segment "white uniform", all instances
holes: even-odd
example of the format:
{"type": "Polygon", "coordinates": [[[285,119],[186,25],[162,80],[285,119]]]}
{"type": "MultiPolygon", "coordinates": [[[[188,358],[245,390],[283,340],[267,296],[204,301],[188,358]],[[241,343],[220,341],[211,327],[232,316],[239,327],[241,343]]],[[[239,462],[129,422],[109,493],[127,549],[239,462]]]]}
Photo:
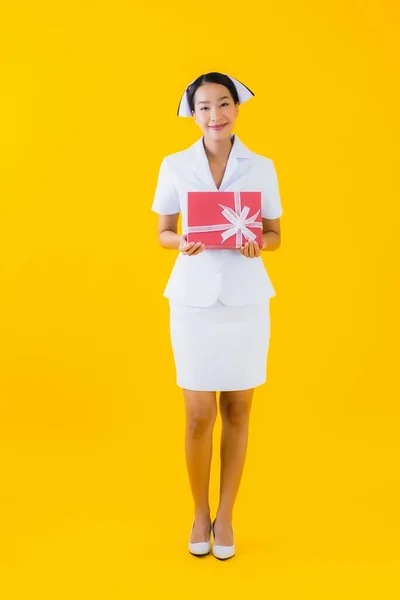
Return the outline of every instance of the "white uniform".
{"type": "MultiPolygon", "coordinates": [[[[248,389],[260,385],[266,381],[266,366],[270,334],[269,299],[276,294],[261,257],[250,259],[243,256],[239,250],[206,250],[195,256],[178,255],[164,293],[171,303],[171,337],[177,372],[177,382],[179,386],[187,389],[203,391],[222,391],[248,389]]],[[[181,213],[183,228],[187,223],[187,191],[218,191],[211,174],[202,137],[197,142],[187,149],[168,156],[162,161],[152,208],[156,213],[165,215],[181,213]]],[[[277,177],[272,160],[251,151],[234,135],[234,141],[219,191],[262,191],[262,218],[278,219],[283,213],[281,204],[277,177]]]]}

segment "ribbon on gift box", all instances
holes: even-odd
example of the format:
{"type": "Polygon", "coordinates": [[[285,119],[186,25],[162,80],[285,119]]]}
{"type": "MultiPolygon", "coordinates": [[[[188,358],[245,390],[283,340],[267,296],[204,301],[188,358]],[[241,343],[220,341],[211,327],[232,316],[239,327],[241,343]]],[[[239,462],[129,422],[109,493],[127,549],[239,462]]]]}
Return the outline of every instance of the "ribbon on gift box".
{"type": "Polygon", "coordinates": [[[236,246],[239,247],[243,245],[243,237],[250,241],[254,241],[257,237],[250,228],[255,228],[262,229],[263,226],[261,222],[256,221],[260,211],[259,209],[253,216],[248,217],[251,208],[245,205],[242,209],[241,200],[241,196],[240,192],[234,192],[234,201],[235,209],[219,204],[222,209],[222,214],[229,223],[212,225],[184,227],[184,234],[189,233],[195,233],[221,231],[222,243],[234,235],[236,236],[236,246]]]}

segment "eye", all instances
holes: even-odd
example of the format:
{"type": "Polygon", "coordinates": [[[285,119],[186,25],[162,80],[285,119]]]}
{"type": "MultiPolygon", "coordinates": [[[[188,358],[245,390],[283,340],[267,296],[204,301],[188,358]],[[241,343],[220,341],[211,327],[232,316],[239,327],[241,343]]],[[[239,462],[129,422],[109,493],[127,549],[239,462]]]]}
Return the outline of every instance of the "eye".
{"type": "Polygon", "coordinates": [[[209,107],[201,107],[200,110],[202,111],[208,108],[209,107]]]}
{"type": "Polygon", "coordinates": [[[230,103],[226,102],[221,105],[223,106],[228,106],[229,104],[230,103]]]}

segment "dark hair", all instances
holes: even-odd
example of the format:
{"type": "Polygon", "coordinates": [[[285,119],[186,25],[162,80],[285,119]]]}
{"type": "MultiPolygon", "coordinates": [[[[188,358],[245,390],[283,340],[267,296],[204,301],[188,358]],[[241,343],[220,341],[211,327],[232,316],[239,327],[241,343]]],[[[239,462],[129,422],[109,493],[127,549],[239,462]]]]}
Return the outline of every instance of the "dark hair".
{"type": "Polygon", "coordinates": [[[238,93],[235,85],[231,79],[227,75],[216,72],[209,72],[211,73],[204,74],[199,77],[187,88],[186,92],[189,105],[191,111],[194,112],[194,98],[195,94],[199,87],[207,83],[215,83],[220,84],[226,87],[230,92],[232,97],[235,104],[240,104],[238,93]]]}

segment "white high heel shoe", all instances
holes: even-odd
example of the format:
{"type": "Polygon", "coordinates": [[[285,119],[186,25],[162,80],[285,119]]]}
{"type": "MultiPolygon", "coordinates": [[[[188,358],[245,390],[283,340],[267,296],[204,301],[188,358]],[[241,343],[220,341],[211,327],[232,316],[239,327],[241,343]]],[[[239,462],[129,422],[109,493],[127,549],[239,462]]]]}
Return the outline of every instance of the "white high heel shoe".
{"type": "MultiPolygon", "coordinates": [[[[212,524],[212,529],[214,540],[213,550],[213,554],[217,559],[222,560],[226,560],[232,558],[235,554],[236,551],[234,543],[232,546],[227,546],[219,545],[215,544],[215,524],[216,518],[212,524]]],[[[233,532],[233,527],[232,530],[233,532]]]]}
{"type": "MultiPolygon", "coordinates": [[[[199,557],[208,555],[210,552],[211,546],[210,539],[207,541],[201,542],[197,542],[193,543],[189,541],[189,552],[193,555],[199,557]]],[[[211,522],[210,524],[210,528],[209,535],[211,539],[211,522]]],[[[191,534],[193,532],[194,522],[192,526],[192,530],[191,534]]]]}

